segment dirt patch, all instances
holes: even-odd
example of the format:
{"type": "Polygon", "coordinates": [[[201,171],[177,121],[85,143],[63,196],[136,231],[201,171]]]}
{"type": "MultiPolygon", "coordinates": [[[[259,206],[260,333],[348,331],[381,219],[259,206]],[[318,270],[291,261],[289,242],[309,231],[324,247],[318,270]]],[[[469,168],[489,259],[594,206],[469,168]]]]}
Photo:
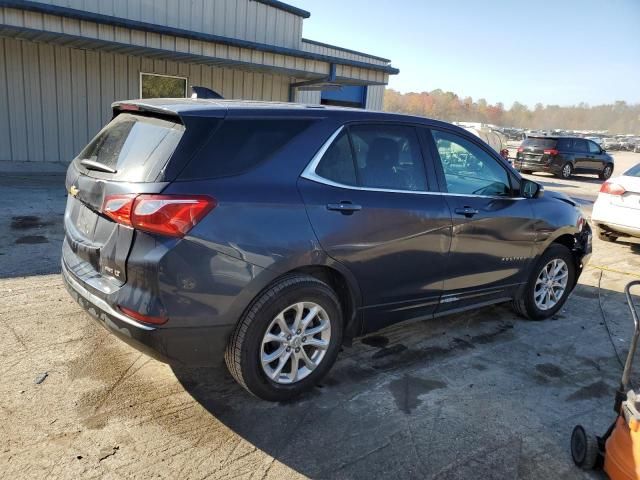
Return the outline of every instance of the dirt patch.
{"type": "Polygon", "coordinates": [[[383,348],[387,346],[389,342],[389,340],[387,337],[379,335],[375,335],[373,336],[366,337],[360,340],[363,344],[377,348],[383,348]]]}
{"type": "Polygon", "coordinates": [[[401,378],[393,381],[389,383],[389,389],[393,395],[398,408],[406,414],[409,414],[422,403],[420,396],[428,393],[434,390],[444,388],[448,385],[443,381],[430,379],[425,379],[409,375],[405,375],[401,378]]]}
{"type": "Polygon", "coordinates": [[[565,374],[564,370],[560,367],[554,364],[550,363],[545,363],[543,364],[539,364],[535,366],[536,371],[548,377],[555,378],[562,378],[565,374]]]}
{"type": "Polygon", "coordinates": [[[374,359],[378,359],[386,357],[391,355],[395,355],[407,350],[406,346],[402,344],[397,344],[387,348],[383,348],[377,351],[372,357],[374,359]]]}
{"type": "Polygon", "coordinates": [[[39,235],[29,235],[25,236],[22,236],[15,240],[14,244],[37,244],[50,243],[46,236],[39,235]]]}
{"type": "Polygon", "coordinates": [[[572,394],[567,397],[566,401],[576,401],[592,399],[597,398],[602,398],[611,395],[613,399],[613,389],[607,384],[600,380],[589,385],[583,387],[579,389],[572,394]]]}

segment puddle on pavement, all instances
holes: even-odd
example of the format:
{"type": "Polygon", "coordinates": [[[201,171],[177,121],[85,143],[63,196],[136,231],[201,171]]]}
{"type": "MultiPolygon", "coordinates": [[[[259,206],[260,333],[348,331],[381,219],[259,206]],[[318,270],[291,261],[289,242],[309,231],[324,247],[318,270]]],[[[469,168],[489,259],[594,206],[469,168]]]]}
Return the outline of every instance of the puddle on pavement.
{"type": "Polygon", "coordinates": [[[46,236],[39,235],[29,235],[25,236],[22,236],[15,240],[14,244],[37,244],[50,243],[46,236]]]}
{"type": "Polygon", "coordinates": [[[405,374],[402,378],[389,382],[389,389],[393,395],[397,407],[406,414],[410,414],[415,409],[422,403],[420,396],[427,394],[434,390],[444,388],[448,385],[444,382],[439,380],[421,378],[405,374]]]}
{"type": "Polygon", "coordinates": [[[23,230],[42,227],[52,225],[54,222],[50,220],[43,220],[37,216],[14,216],[11,220],[10,228],[13,230],[23,230]]]}

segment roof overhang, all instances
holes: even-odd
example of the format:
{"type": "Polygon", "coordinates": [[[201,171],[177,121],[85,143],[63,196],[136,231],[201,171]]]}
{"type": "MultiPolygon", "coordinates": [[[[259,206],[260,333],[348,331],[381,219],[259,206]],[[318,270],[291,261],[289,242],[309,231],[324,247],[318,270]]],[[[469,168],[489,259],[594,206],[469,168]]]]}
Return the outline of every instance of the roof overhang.
{"type": "MultiPolygon", "coordinates": [[[[122,28],[159,35],[167,35],[186,40],[191,40],[211,43],[276,55],[280,55],[323,63],[340,65],[350,68],[357,68],[381,72],[387,75],[399,74],[399,70],[390,66],[351,60],[344,58],[320,54],[289,48],[199,32],[107,15],[90,12],[27,0],[0,0],[0,8],[15,9],[20,11],[35,12],[43,15],[60,17],[66,19],[72,19],[82,22],[90,22],[115,28],[122,28]]],[[[6,17],[4,26],[11,27],[19,27],[22,25],[7,25],[6,17]]],[[[57,33],[69,33],[63,31],[57,33]]]]}

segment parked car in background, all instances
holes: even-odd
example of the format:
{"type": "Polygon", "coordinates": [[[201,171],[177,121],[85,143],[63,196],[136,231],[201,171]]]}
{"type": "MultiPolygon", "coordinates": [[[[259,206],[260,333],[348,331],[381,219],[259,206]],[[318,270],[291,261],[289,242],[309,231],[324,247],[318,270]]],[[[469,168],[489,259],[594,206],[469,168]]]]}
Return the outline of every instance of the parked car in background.
{"type": "Polygon", "coordinates": [[[620,149],[620,141],[617,139],[612,137],[608,137],[603,139],[601,144],[602,148],[609,151],[618,150],[620,149]]]}
{"type": "Polygon", "coordinates": [[[406,319],[428,318],[509,301],[518,313],[534,321],[551,317],[563,306],[591,253],[591,230],[577,204],[564,194],[544,191],[540,184],[520,177],[499,154],[473,134],[450,124],[423,118],[354,109],[287,104],[188,99],[161,99],[115,103],[113,119],[69,165],[66,181],[68,195],[61,272],[70,294],[96,319],[119,338],[163,360],[193,365],[219,364],[223,356],[232,375],[246,389],[264,400],[285,400],[316,385],[334,363],[344,341],[406,319]]]}
{"type": "Polygon", "coordinates": [[[531,136],[524,140],[518,149],[514,166],[519,172],[530,173],[537,171],[549,172],[566,179],[570,178],[575,173],[585,173],[598,174],[601,179],[608,179],[614,171],[614,159],[593,141],[577,137],[535,137],[531,136]]]}
{"type": "Polygon", "coordinates": [[[640,237],[640,164],[637,164],[620,176],[609,180],[603,184],[593,208],[592,219],[596,226],[599,238],[608,241],[615,241],[618,237],[625,236],[640,237]]]}
{"type": "Polygon", "coordinates": [[[636,139],[632,137],[627,137],[619,140],[619,149],[622,150],[627,151],[631,151],[635,148],[636,139]]]}

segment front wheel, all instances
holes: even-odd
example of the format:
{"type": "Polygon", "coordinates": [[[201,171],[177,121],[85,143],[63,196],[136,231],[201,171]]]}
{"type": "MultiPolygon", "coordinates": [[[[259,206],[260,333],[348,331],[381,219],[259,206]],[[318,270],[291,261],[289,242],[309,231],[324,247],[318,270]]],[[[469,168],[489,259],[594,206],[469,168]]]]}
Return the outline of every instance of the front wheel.
{"type": "Polygon", "coordinates": [[[230,340],[225,353],[225,359],[228,369],[237,382],[255,396],[268,401],[281,401],[290,399],[311,388],[326,374],[335,361],[342,341],[343,322],[340,303],[334,291],[325,283],[313,277],[305,275],[289,275],[277,281],[254,301],[237,326],[230,340]]]}
{"type": "Polygon", "coordinates": [[[607,164],[601,173],[599,173],[599,178],[603,180],[608,180],[611,176],[613,172],[613,167],[611,164],[607,164]]]}
{"type": "Polygon", "coordinates": [[[575,284],[576,266],[571,252],[566,246],[558,244],[552,244],[543,254],[533,270],[520,296],[514,300],[513,305],[517,313],[531,320],[543,320],[552,316],[562,308],[575,284]]]}

